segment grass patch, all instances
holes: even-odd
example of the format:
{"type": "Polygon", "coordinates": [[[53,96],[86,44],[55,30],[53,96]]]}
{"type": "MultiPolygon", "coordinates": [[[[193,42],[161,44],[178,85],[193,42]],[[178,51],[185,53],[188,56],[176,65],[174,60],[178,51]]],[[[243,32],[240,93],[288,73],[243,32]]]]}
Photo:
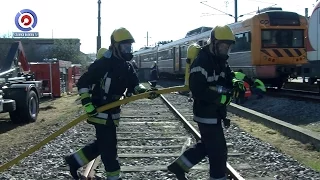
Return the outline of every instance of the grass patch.
{"type": "Polygon", "coordinates": [[[279,133],[279,132],[269,128],[261,124],[253,122],[249,120],[236,116],[232,116],[232,122],[239,126],[239,127],[253,136],[265,142],[268,142],[280,151],[292,157],[308,167],[320,172],[320,154],[312,145],[308,144],[304,144],[298,141],[289,138],[279,133]]]}

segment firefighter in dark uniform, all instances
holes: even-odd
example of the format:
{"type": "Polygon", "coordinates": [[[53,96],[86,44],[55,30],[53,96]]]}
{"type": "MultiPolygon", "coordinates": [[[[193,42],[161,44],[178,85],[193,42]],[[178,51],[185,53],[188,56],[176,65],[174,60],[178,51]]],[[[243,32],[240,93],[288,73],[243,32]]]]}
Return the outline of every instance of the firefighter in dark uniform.
{"type": "MultiPolygon", "coordinates": [[[[88,71],[82,75],[77,84],[79,94],[81,97],[82,104],[89,117],[87,122],[95,126],[96,134],[96,140],[88,144],[74,153],[65,157],[66,162],[70,167],[70,172],[74,179],[80,179],[77,171],[79,168],[85,165],[98,156],[101,155],[101,159],[104,165],[108,179],[106,180],[121,180],[120,173],[120,168],[117,155],[117,143],[116,128],[118,125],[120,117],[120,107],[116,107],[101,113],[97,113],[96,108],[109,103],[119,100],[127,88],[135,89],[134,90],[136,94],[145,92],[148,90],[140,84],[137,76],[132,66],[129,62],[132,58],[132,43],[134,43],[134,39],[129,31],[124,28],[115,29],[111,36],[111,44],[108,51],[106,51],[102,57],[89,66],[88,71]],[[89,92],[89,87],[95,85],[90,96],[89,92]]],[[[150,97],[154,99],[157,95],[150,97]]]]}
{"type": "Polygon", "coordinates": [[[229,26],[217,26],[212,30],[210,38],[207,45],[201,48],[197,57],[192,64],[190,69],[189,87],[194,99],[193,106],[193,118],[198,124],[201,136],[201,141],[197,142],[195,145],[188,149],[178,158],[168,166],[168,170],[175,174],[179,180],[185,180],[189,179],[184,175],[191,168],[207,156],[208,156],[210,165],[210,180],[226,180],[226,174],[227,148],[222,126],[222,121],[227,128],[230,124],[230,120],[226,118],[226,107],[237,92],[245,91],[243,84],[243,81],[236,80],[233,73],[230,68],[227,61],[231,47],[235,42],[235,37],[229,26]]]}
{"type": "Polygon", "coordinates": [[[157,84],[158,78],[159,80],[158,71],[158,67],[156,61],[154,61],[150,70],[150,78],[149,83],[151,87],[155,88],[157,84]]]}
{"type": "MultiPolygon", "coordinates": [[[[241,81],[245,81],[246,82],[250,85],[254,84],[253,83],[253,81],[247,76],[245,76],[247,75],[243,73],[242,69],[237,70],[239,71],[234,72],[235,78],[241,81]]],[[[237,105],[238,104],[243,104],[245,100],[245,92],[241,93],[243,92],[241,92],[238,97],[238,98],[235,99],[237,105]]]]}

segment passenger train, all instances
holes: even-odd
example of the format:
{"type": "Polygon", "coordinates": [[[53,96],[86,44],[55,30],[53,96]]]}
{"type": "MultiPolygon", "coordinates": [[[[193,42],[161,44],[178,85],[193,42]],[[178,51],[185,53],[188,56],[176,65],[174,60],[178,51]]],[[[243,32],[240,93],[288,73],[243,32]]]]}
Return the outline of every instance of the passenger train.
{"type": "MultiPolygon", "coordinates": [[[[236,42],[231,51],[229,61],[230,67],[235,71],[242,69],[244,73],[251,77],[256,77],[263,80],[268,84],[279,87],[290,77],[295,77],[301,75],[301,65],[308,63],[305,45],[308,29],[307,18],[294,12],[283,11],[280,7],[277,10],[273,9],[266,9],[262,10],[252,17],[246,20],[228,25],[233,31],[236,37],[236,42]]],[[[183,77],[185,72],[186,58],[186,54],[188,46],[195,42],[202,46],[206,45],[212,29],[211,27],[201,27],[188,32],[185,38],[162,45],[154,47],[150,47],[134,52],[134,59],[137,63],[139,68],[149,68],[155,60],[158,64],[160,76],[166,76],[171,75],[183,77]]]]}

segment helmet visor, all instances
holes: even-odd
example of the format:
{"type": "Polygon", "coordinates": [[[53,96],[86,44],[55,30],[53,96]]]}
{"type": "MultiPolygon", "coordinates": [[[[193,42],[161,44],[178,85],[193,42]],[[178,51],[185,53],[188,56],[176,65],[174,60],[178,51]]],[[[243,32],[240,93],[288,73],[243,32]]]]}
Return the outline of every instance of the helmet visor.
{"type": "Polygon", "coordinates": [[[132,53],[133,51],[132,47],[132,43],[122,43],[118,46],[120,46],[120,52],[123,53],[132,53]]]}
{"type": "Polygon", "coordinates": [[[230,43],[220,42],[217,44],[217,48],[219,49],[217,49],[219,54],[222,55],[229,55],[229,52],[230,54],[232,48],[232,44],[230,43]]]}

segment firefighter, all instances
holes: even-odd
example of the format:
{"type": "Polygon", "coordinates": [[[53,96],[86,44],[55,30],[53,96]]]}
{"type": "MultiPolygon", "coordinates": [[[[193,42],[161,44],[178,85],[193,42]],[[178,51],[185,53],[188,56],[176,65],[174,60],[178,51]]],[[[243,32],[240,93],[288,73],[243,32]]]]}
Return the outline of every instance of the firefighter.
{"type": "MultiPolygon", "coordinates": [[[[105,170],[108,177],[107,180],[121,180],[120,173],[120,168],[117,155],[117,146],[116,127],[118,126],[120,117],[120,107],[116,107],[98,114],[96,108],[109,103],[119,100],[126,88],[133,88],[136,94],[148,91],[144,86],[140,84],[137,76],[134,72],[132,65],[128,62],[132,59],[132,43],[134,43],[134,39],[129,31],[124,28],[120,28],[114,30],[111,36],[111,44],[109,48],[102,57],[89,66],[88,71],[81,76],[77,84],[79,94],[81,97],[82,104],[89,117],[87,120],[88,123],[94,125],[96,132],[96,140],[88,144],[84,147],[69,155],[65,156],[65,159],[70,168],[70,172],[74,179],[80,179],[77,171],[79,168],[85,165],[98,156],[101,155],[101,159],[105,167],[105,170]],[[89,87],[94,84],[95,85],[90,96],[89,92],[89,87]]],[[[152,99],[159,96],[153,93],[149,98],[152,99]]]]}
{"type": "Polygon", "coordinates": [[[256,78],[253,78],[253,86],[251,86],[251,89],[252,93],[257,95],[257,99],[259,99],[263,98],[263,94],[265,94],[266,90],[266,88],[263,82],[260,80],[256,78]]]}
{"type": "Polygon", "coordinates": [[[150,79],[149,83],[151,87],[155,88],[158,80],[159,79],[158,72],[158,67],[156,61],[154,61],[151,67],[150,74],[150,79]]]}
{"type": "Polygon", "coordinates": [[[201,48],[197,57],[192,64],[190,69],[189,86],[193,96],[193,118],[196,123],[197,121],[201,136],[201,140],[187,150],[178,158],[168,166],[168,170],[176,175],[178,180],[187,180],[185,174],[191,168],[202,160],[205,156],[209,156],[210,170],[210,180],[221,180],[226,179],[226,174],[227,148],[222,126],[222,121],[225,127],[230,126],[230,120],[226,118],[226,107],[232,99],[233,95],[241,91],[245,91],[243,88],[243,81],[241,81],[234,79],[234,75],[229,66],[227,61],[231,47],[235,42],[235,37],[229,26],[217,26],[212,30],[208,44],[201,48]]]}
{"type": "MultiPolygon", "coordinates": [[[[247,82],[250,86],[250,84],[252,85],[253,83],[251,79],[246,76],[240,68],[238,71],[234,72],[234,75],[236,79],[247,82]]],[[[243,104],[245,100],[245,92],[241,93],[240,93],[238,97],[238,98],[235,99],[237,105],[238,104],[243,104]]]]}

